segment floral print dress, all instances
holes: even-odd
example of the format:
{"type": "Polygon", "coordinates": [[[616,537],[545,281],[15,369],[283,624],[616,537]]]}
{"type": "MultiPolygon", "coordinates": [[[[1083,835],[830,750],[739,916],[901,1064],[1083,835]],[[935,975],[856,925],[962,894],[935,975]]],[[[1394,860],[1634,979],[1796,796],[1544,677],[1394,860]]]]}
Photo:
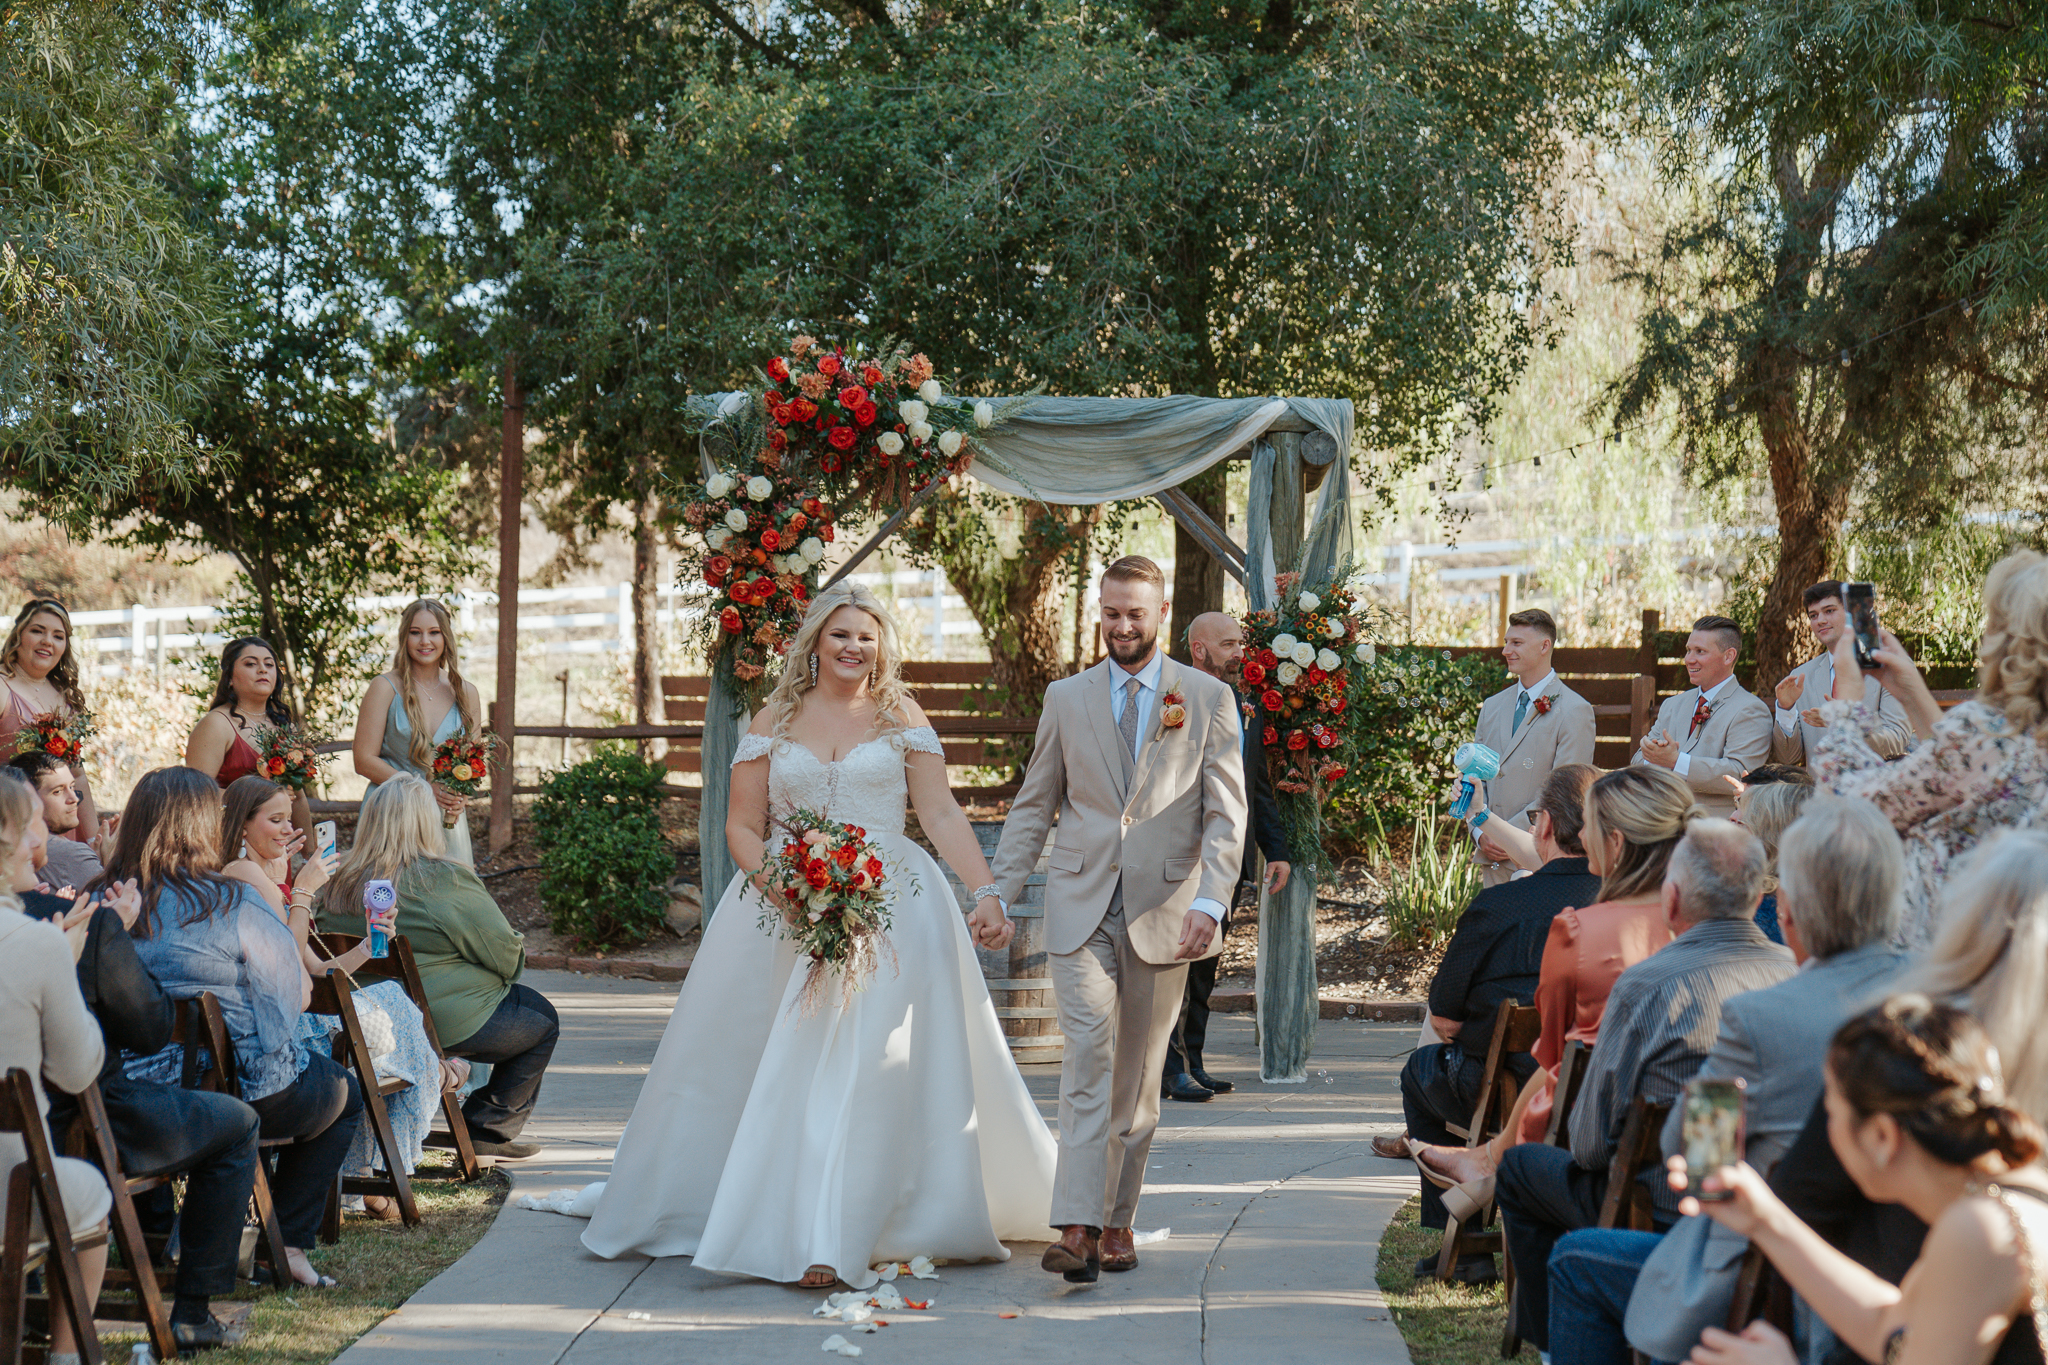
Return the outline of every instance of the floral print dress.
{"type": "Polygon", "coordinates": [[[1938,901],[1955,865],[1982,841],[2003,829],[2030,827],[2040,820],[2048,794],[2048,757],[2037,737],[2017,730],[2000,711],[1973,697],[1953,708],[1937,722],[1932,738],[1916,742],[1900,760],[1886,763],[1866,739],[1880,727],[1875,712],[1862,701],[1828,700],[1821,708],[1827,725],[1810,763],[1819,788],[1841,795],[1869,799],[1889,818],[1904,840],[1906,873],[1902,919],[1896,944],[1912,952],[1924,948],[1939,929],[1938,901]]]}

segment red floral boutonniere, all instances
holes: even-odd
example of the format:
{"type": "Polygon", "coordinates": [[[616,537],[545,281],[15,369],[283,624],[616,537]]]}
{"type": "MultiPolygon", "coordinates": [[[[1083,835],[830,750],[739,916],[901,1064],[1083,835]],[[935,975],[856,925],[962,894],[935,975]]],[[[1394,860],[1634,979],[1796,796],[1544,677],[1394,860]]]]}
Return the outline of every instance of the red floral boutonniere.
{"type": "Polygon", "coordinates": [[[1696,732],[1708,722],[1715,709],[1703,696],[1697,702],[1692,718],[1688,733],[1696,732]]]}
{"type": "Polygon", "coordinates": [[[1560,694],[1554,693],[1539,697],[1533,702],[1533,708],[1537,716],[1543,716],[1554,706],[1560,694]]]}
{"type": "Polygon", "coordinates": [[[1162,704],[1161,723],[1163,729],[1180,729],[1186,724],[1187,716],[1183,697],[1177,692],[1164,692],[1161,697],[1162,704]]]}

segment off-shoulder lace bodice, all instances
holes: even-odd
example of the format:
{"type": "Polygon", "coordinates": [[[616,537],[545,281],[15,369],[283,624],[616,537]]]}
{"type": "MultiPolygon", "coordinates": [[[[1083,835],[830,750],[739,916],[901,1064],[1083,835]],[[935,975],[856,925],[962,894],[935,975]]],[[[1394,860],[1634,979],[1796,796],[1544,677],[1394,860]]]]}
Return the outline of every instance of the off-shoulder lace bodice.
{"type": "Polygon", "coordinates": [[[908,794],[903,756],[910,750],[943,755],[943,747],[934,729],[923,725],[862,742],[836,763],[825,762],[795,740],[750,734],[741,737],[733,764],[769,757],[769,812],[779,816],[801,807],[860,825],[874,832],[903,833],[908,794]]]}

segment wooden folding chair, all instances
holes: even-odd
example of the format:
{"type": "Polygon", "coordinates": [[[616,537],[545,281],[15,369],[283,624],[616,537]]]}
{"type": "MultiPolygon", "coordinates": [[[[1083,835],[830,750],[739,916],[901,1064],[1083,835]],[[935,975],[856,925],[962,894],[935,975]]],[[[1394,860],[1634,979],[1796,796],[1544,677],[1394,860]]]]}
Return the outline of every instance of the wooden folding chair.
{"type": "Polygon", "coordinates": [[[324,974],[314,978],[307,1013],[336,1016],[341,1025],[333,1044],[334,1060],[355,1071],[364,1101],[365,1114],[385,1162],[385,1175],[338,1176],[335,1191],[330,1194],[322,1231],[323,1239],[331,1243],[339,1239],[340,1195],[346,1193],[373,1194],[395,1198],[406,1227],[416,1226],[422,1221],[384,1098],[411,1088],[413,1083],[401,1078],[383,1078],[377,1074],[354,1003],[348,979],[332,967],[324,974]]]}
{"type": "MultiPolygon", "coordinates": [[[[1564,1147],[1569,1145],[1569,1119],[1583,1087],[1592,1051],[1584,1041],[1574,1040],[1567,1043],[1558,1065],[1551,1110],[1543,1140],[1544,1145],[1564,1147]]],[[[1500,1347],[1501,1358],[1512,1359],[1518,1356],[1522,1343],[1516,1326],[1519,1285],[1512,1259],[1506,1248],[1503,1235],[1502,1277],[1508,1310],[1500,1347]]]]}
{"type": "MultiPolygon", "coordinates": [[[[388,957],[368,960],[356,974],[359,981],[397,980],[421,1014],[426,1037],[438,1060],[448,1058],[439,1040],[427,997],[408,939],[401,935],[390,938],[388,957]]],[[[485,1167],[475,1153],[458,1094],[445,1090],[441,1092],[441,1109],[446,1128],[431,1131],[425,1140],[425,1146],[455,1151],[460,1178],[468,1182],[480,1177],[485,1167]]],[[[334,933],[315,935],[329,958],[351,950],[361,941],[358,936],[334,933]]]]}
{"type": "MultiPolygon", "coordinates": [[[[1498,1006],[1470,1126],[1446,1125],[1465,1140],[1467,1148],[1480,1146],[1501,1130],[1513,1110],[1520,1084],[1506,1063],[1509,1056],[1530,1051],[1540,1034],[1540,1013],[1510,998],[1498,1006]]],[[[1436,1272],[1437,1278],[1448,1281],[1463,1256],[1504,1251],[1504,1239],[1489,1208],[1478,1231],[1467,1230],[1456,1217],[1447,1221],[1436,1272]]]]}
{"type": "Polygon", "coordinates": [[[1639,1094],[1633,1100],[1614,1154],[1598,1224],[1598,1228],[1653,1231],[1654,1200],[1650,1191],[1637,1177],[1643,1169],[1657,1162],[1662,1128],[1671,1108],[1669,1103],[1656,1103],[1639,1094]]]}
{"type": "Polygon", "coordinates": [[[151,1245],[142,1232],[133,1197],[172,1182],[172,1175],[130,1177],[123,1169],[97,1081],[75,1096],[80,1110],[70,1129],[67,1154],[94,1162],[107,1178],[112,1196],[111,1230],[121,1263],[107,1267],[95,1316],[102,1319],[143,1323],[158,1360],[176,1359],[177,1351],[163,1292],[171,1276],[156,1266],[164,1247],[151,1245]],[[132,1293],[132,1302],[109,1300],[108,1294],[132,1293]]]}
{"type": "Polygon", "coordinates": [[[1759,1318],[1791,1337],[1794,1326],[1793,1290],[1759,1248],[1752,1244],[1745,1254],[1725,1325],[1726,1330],[1737,1334],[1759,1318]]]}
{"type": "Polygon", "coordinates": [[[0,1238],[0,1360],[12,1363],[23,1358],[27,1323],[27,1276],[39,1268],[62,1284],[65,1306],[85,1365],[102,1365],[103,1357],[76,1252],[106,1244],[105,1232],[74,1241],[58,1184],[55,1161],[29,1072],[12,1067],[0,1083],[0,1132],[19,1135],[25,1158],[10,1171],[4,1229],[0,1238]],[[32,1209],[41,1210],[43,1239],[33,1240],[32,1209]]]}
{"type": "MultiPolygon", "coordinates": [[[[224,1093],[238,1099],[242,1098],[235,1053],[217,997],[204,991],[195,999],[180,1000],[174,1026],[184,1046],[184,1086],[224,1093]],[[198,1064],[202,1049],[206,1056],[206,1066],[198,1064]]],[[[273,1284],[282,1288],[292,1276],[270,1188],[270,1171],[263,1150],[289,1145],[291,1139],[260,1139],[252,1198],[260,1229],[256,1254],[269,1262],[273,1284]]]]}

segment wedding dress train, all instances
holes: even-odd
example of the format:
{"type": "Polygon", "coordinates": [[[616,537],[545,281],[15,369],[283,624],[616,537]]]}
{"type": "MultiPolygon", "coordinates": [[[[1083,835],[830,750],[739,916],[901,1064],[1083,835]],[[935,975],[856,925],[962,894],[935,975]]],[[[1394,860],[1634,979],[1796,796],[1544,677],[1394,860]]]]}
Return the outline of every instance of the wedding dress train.
{"type": "Polygon", "coordinates": [[[759,923],[769,908],[741,875],[713,912],[583,1240],[597,1255],[688,1255],[701,1268],[787,1282],[822,1264],[859,1289],[876,1283],[875,1264],[925,1255],[962,1260],[1007,1259],[1003,1240],[1046,1241],[1056,1147],[1008,1051],[961,916],[937,862],[904,834],[906,750],[942,752],[935,732],[921,727],[865,742],[833,764],[788,739],[743,738],[735,763],[770,755],[769,806],[776,813],[806,808],[863,826],[891,864],[889,947],[865,989],[848,991],[835,972],[813,1008],[801,1001],[806,973],[793,946],[759,923]]]}

